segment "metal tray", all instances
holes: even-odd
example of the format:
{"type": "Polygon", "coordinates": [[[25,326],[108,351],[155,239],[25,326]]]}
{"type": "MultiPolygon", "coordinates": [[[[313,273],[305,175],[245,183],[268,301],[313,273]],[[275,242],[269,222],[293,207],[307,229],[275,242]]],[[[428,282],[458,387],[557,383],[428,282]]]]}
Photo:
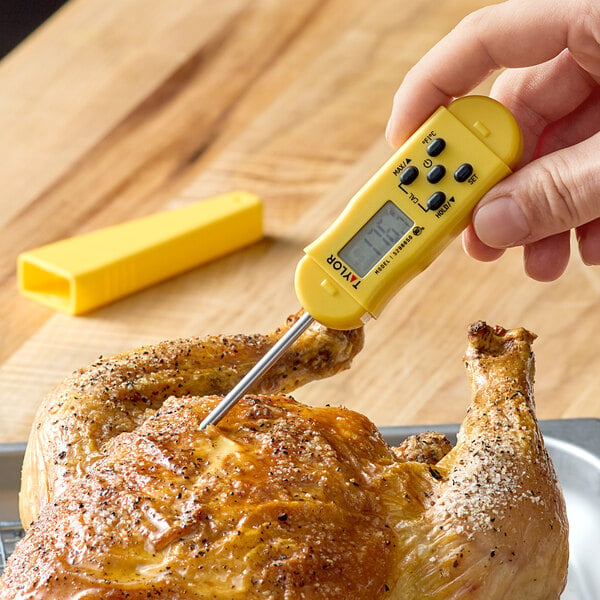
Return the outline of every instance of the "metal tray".
{"type": "MultiPolygon", "coordinates": [[[[553,460],[565,496],[570,527],[570,557],[568,583],[561,600],[595,600],[600,589],[600,572],[598,561],[600,554],[600,419],[574,419],[568,420],[541,421],[541,426],[547,448],[553,460]]],[[[18,492],[20,485],[20,474],[25,444],[0,444],[0,574],[6,561],[23,532],[18,521],[18,492]]],[[[381,431],[390,444],[397,445],[409,435],[429,430],[444,433],[455,444],[458,425],[427,425],[404,427],[382,427],[381,431]]]]}

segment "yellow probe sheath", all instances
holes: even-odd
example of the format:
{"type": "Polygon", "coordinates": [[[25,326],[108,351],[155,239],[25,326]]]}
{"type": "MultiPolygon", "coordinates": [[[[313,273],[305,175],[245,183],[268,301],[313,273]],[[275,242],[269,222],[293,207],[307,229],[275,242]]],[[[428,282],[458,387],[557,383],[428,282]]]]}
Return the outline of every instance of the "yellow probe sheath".
{"type": "Polygon", "coordinates": [[[23,253],[18,258],[18,279],[20,291],[26,296],[63,312],[75,315],[84,313],[259,240],[263,237],[262,202],[258,197],[245,192],[235,192],[214,197],[180,208],[163,212],[43,246],[23,253]]]}

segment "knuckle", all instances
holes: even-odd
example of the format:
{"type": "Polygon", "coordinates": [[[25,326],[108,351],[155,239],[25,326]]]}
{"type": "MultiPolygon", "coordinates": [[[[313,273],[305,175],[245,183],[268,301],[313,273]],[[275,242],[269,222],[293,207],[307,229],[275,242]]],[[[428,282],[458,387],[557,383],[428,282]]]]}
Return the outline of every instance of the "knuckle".
{"type": "Polygon", "coordinates": [[[571,176],[571,167],[561,156],[557,154],[550,165],[543,160],[536,171],[536,179],[533,183],[536,200],[532,208],[535,212],[536,219],[540,222],[551,220],[556,230],[561,231],[567,230],[582,222],[582,217],[577,197],[577,189],[573,185],[574,180],[571,176]]]}
{"type": "Polygon", "coordinates": [[[458,27],[467,31],[479,31],[482,25],[486,25],[489,14],[492,9],[484,6],[469,13],[459,22],[458,27]]]}

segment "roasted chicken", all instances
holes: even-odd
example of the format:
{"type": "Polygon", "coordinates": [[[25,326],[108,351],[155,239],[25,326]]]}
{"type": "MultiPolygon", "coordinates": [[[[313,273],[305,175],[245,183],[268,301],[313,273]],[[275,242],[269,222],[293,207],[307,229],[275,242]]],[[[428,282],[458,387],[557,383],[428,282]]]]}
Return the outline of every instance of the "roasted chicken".
{"type": "MultiPolygon", "coordinates": [[[[75,416],[75,392],[57,392],[37,422],[42,429],[46,418],[82,420],[68,439],[82,449],[93,449],[93,457],[81,456],[82,464],[48,466],[51,454],[36,463],[59,479],[40,502],[42,509],[12,556],[0,581],[0,599],[259,599],[404,599],[557,600],[564,586],[567,566],[567,526],[564,502],[534,415],[532,334],[522,329],[508,331],[479,323],[470,327],[466,365],[472,388],[472,402],[454,449],[442,436],[428,432],[410,439],[396,449],[390,447],[367,417],[341,407],[309,407],[280,394],[245,396],[219,424],[200,431],[199,424],[220,397],[177,394],[156,404],[150,398],[144,403],[136,396],[125,407],[140,401],[144,408],[101,434],[101,423],[87,428],[82,410],[75,416]],[[60,397],[71,403],[71,412],[60,412],[60,397]]],[[[144,377],[134,362],[128,372],[122,358],[115,361],[125,369],[114,381],[118,391],[144,377]]],[[[114,390],[108,405],[118,411],[117,398],[126,399],[114,390]]],[[[62,451],[63,433],[51,452],[62,451]]],[[[110,362],[94,367],[98,377],[110,362]]],[[[345,342],[355,349],[361,344],[358,339],[345,342]]],[[[276,386],[285,383],[281,366],[276,386]]],[[[84,385],[91,395],[93,375],[84,385]]],[[[77,390],[76,378],[65,389],[77,390]]],[[[106,400],[97,399],[98,411],[106,400]]]]}

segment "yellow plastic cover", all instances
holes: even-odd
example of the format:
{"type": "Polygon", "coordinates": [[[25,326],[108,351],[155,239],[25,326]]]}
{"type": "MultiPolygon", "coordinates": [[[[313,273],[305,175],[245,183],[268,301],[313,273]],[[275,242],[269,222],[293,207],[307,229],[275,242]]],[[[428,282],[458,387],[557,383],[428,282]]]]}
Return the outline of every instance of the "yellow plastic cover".
{"type": "Polygon", "coordinates": [[[263,237],[262,202],[257,196],[244,192],[235,192],[214,197],[180,208],[159,213],[79,236],[52,243],[23,253],[18,258],[18,279],[20,291],[26,296],[63,312],[75,315],[84,313],[259,240],[263,237]]]}

